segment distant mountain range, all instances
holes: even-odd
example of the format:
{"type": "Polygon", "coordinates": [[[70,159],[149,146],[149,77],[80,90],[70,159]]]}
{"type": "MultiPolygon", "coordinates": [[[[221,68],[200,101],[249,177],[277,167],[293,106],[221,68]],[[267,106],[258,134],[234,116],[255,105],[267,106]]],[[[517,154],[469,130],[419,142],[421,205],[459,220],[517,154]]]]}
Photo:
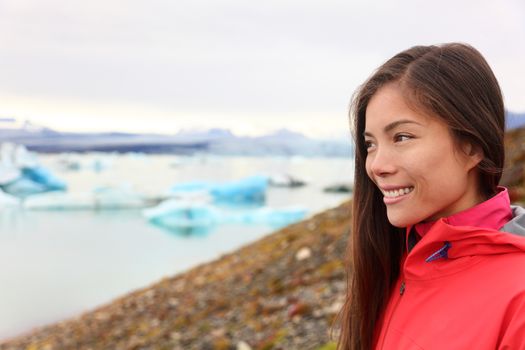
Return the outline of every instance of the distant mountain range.
{"type": "MultiPolygon", "coordinates": [[[[255,137],[237,136],[227,129],[216,128],[199,130],[183,130],[173,135],[124,133],[120,132],[92,133],[62,132],[13,118],[0,118],[0,142],[11,142],[25,145],[29,150],[45,153],[80,152],[129,152],[185,154],[206,153],[224,155],[250,155],[257,156],[272,155],[291,156],[295,155],[310,156],[352,156],[352,139],[343,136],[333,139],[321,140],[309,138],[300,133],[286,129],[282,129],[270,134],[255,137]]],[[[525,126],[525,113],[518,113],[506,111],[506,123],[507,129],[511,129],[525,126]]]]}
{"type": "Polygon", "coordinates": [[[45,153],[80,152],[121,152],[164,153],[183,154],[206,153],[225,155],[253,155],[257,156],[270,155],[290,156],[294,155],[313,156],[350,156],[352,152],[351,139],[343,137],[331,140],[319,140],[309,138],[299,133],[285,129],[266,135],[254,137],[242,137],[234,135],[230,130],[216,128],[204,130],[181,131],[174,135],[140,134],[112,132],[102,133],[84,133],[60,132],[46,127],[36,126],[27,122],[21,123],[13,118],[0,118],[0,142],[11,142],[25,145],[29,150],[45,153]]]}
{"type": "Polygon", "coordinates": [[[506,111],[506,125],[507,129],[512,129],[520,127],[525,126],[525,113],[517,113],[506,111]]]}

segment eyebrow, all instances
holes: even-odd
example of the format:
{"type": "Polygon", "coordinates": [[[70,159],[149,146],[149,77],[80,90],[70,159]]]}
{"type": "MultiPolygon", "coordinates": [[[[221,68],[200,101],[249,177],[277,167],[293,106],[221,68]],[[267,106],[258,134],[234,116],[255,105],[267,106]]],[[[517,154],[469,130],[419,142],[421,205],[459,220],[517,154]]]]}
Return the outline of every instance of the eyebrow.
{"type": "MultiPolygon", "coordinates": [[[[414,124],[422,126],[423,125],[415,121],[406,119],[401,119],[403,120],[398,120],[391,123],[385,126],[383,129],[384,132],[387,133],[390,131],[403,124],[414,124]]],[[[363,134],[365,136],[372,136],[372,134],[368,132],[365,131],[363,134]]]]}

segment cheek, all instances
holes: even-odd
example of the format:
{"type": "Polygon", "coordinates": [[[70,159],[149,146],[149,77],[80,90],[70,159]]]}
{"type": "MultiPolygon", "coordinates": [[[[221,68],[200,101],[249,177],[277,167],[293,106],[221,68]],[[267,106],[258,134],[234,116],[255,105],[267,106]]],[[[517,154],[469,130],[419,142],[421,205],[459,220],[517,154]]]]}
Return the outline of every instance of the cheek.
{"type": "Polygon", "coordinates": [[[453,155],[448,148],[436,148],[432,149],[417,149],[409,154],[405,155],[405,161],[404,163],[406,171],[416,177],[430,181],[430,179],[438,179],[447,175],[452,168],[456,168],[457,164],[453,160],[453,155]]]}
{"type": "Polygon", "coordinates": [[[468,177],[466,172],[458,162],[454,159],[452,155],[447,156],[432,154],[423,159],[419,159],[419,162],[411,162],[409,166],[411,170],[409,172],[419,186],[422,191],[421,195],[427,200],[432,202],[440,198],[445,198],[466,186],[466,182],[468,177]]]}

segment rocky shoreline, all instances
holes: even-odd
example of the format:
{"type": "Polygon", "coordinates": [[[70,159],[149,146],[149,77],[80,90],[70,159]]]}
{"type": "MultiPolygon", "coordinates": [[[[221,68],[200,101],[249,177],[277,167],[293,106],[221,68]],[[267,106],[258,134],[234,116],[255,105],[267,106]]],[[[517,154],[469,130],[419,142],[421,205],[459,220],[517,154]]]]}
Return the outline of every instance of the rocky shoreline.
{"type": "Polygon", "coordinates": [[[0,343],[0,349],[94,349],[240,349],[334,349],[336,332],[332,332],[333,322],[342,304],[346,287],[346,275],[343,262],[350,223],[350,201],[318,215],[307,220],[287,227],[219,259],[125,296],[107,305],[73,319],[38,329],[32,333],[0,343]]]}

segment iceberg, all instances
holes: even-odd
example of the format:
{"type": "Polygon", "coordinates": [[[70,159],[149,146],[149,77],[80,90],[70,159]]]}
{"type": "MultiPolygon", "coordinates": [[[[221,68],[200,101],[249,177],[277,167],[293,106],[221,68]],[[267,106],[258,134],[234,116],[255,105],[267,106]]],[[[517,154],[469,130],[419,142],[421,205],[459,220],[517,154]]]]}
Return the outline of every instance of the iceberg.
{"type": "Polygon", "coordinates": [[[306,216],[307,212],[305,208],[296,207],[282,208],[270,208],[266,207],[238,214],[236,221],[241,223],[254,225],[255,224],[259,224],[268,225],[274,228],[283,227],[301,220],[306,216]]]}
{"type": "Polygon", "coordinates": [[[0,163],[5,166],[18,167],[16,168],[27,167],[32,167],[37,165],[38,161],[36,155],[33,153],[28,151],[24,145],[18,144],[19,145],[9,142],[5,142],[0,145],[0,163]]]}
{"type": "Polygon", "coordinates": [[[82,165],[80,160],[76,159],[76,155],[68,154],[65,153],[60,155],[56,162],[57,166],[59,167],[61,171],[78,171],[82,169],[82,165]]]}
{"type": "Polygon", "coordinates": [[[323,188],[324,193],[325,192],[332,193],[351,193],[353,189],[353,184],[349,183],[337,183],[323,188]]]}
{"type": "Polygon", "coordinates": [[[9,142],[5,142],[0,145],[0,163],[5,166],[12,167],[16,167],[15,156],[16,149],[16,145],[13,143],[9,142]]]}
{"type": "Polygon", "coordinates": [[[224,184],[215,185],[210,188],[210,193],[216,203],[229,204],[264,204],[266,197],[266,192],[268,185],[268,178],[264,176],[254,176],[246,178],[240,180],[224,184]]]}
{"type": "Polygon", "coordinates": [[[217,183],[198,181],[177,184],[172,186],[168,191],[168,195],[172,197],[185,197],[189,193],[199,193],[202,197],[207,193],[216,204],[235,205],[259,205],[264,203],[266,198],[266,192],[268,185],[268,177],[258,175],[249,177],[236,181],[224,183],[217,183]]]}
{"type": "Polygon", "coordinates": [[[104,171],[108,169],[112,166],[112,162],[113,162],[112,158],[104,157],[97,157],[91,162],[90,166],[92,170],[98,173],[104,171]]]}
{"type": "Polygon", "coordinates": [[[20,201],[17,197],[4,193],[0,188],[0,210],[6,208],[16,207],[20,206],[20,201]]]}
{"type": "Polygon", "coordinates": [[[151,204],[155,199],[146,198],[146,197],[125,186],[119,187],[104,187],[96,188],[94,191],[95,208],[104,210],[111,209],[122,209],[143,208],[151,204]]]}
{"type": "Polygon", "coordinates": [[[205,204],[194,203],[181,201],[177,199],[169,199],[155,207],[143,210],[143,215],[153,224],[169,230],[180,233],[206,233],[214,226],[223,221],[224,217],[220,215],[219,211],[215,208],[209,205],[205,204]]]}
{"type": "Polygon", "coordinates": [[[270,177],[269,184],[274,187],[283,187],[292,188],[301,187],[306,185],[306,181],[295,177],[288,174],[278,174],[270,177]]]}
{"type": "Polygon", "coordinates": [[[12,195],[23,198],[32,195],[50,191],[62,191],[66,190],[66,184],[45,168],[39,165],[36,155],[28,150],[22,145],[18,145],[10,143],[2,143],[0,146],[0,186],[2,190],[12,195]]]}
{"type": "Polygon", "coordinates": [[[29,197],[24,200],[23,206],[25,209],[36,210],[90,210],[95,209],[96,205],[94,197],[91,193],[75,193],[53,192],[36,194],[29,197]]]}
{"type": "Polygon", "coordinates": [[[167,192],[171,195],[176,195],[181,193],[194,192],[208,192],[213,185],[212,184],[208,182],[198,181],[193,181],[195,182],[190,182],[177,184],[172,186],[167,192]]]}
{"type": "Polygon", "coordinates": [[[41,166],[37,166],[33,167],[26,167],[22,169],[22,175],[26,178],[45,187],[47,191],[64,191],[67,187],[65,183],[61,180],[55,176],[47,169],[41,166]]]}
{"type": "Polygon", "coordinates": [[[23,145],[19,144],[15,147],[13,155],[15,164],[20,168],[27,167],[34,167],[38,166],[38,160],[36,154],[27,150],[27,148],[23,145]]]}
{"type": "Polygon", "coordinates": [[[2,186],[2,189],[7,193],[19,197],[23,198],[32,195],[42,193],[47,191],[45,186],[22,176],[14,181],[9,183],[2,186]]]}
{"type": "Polygon", "coordinates": [[[234,210],[224,210],[208,204],[183,201],[178,199],[169,199],[154,207],[143,210],[143,215],[150,223],[174,232],[187,234],[196,233],[206,233],[216,226],[222,224],[264,225],[268,225],[274,228],[282,227],[301,220],[308,214],[306,209],[297,207],[281,208],[265,208],[234,210]]]}
{"type": "Polygon", "coordinates": [[[12,166],[5,165],[0,163],[0,186],[5,185],[16,180],[17,179],[22,175],[21,170],[17,168],[12,166]]]}
{"type": "Polygon", "coordinates": [[[149,199],[128,189],[124,188],[103,187],[95,189],[92,193],[86,192],[71,193],[61,192],[52,192],[36,194],[25,199],[23,206],[27,209],[36,210],[107,210],[144,208],[156,201],[153,199],[149,199]]]}

